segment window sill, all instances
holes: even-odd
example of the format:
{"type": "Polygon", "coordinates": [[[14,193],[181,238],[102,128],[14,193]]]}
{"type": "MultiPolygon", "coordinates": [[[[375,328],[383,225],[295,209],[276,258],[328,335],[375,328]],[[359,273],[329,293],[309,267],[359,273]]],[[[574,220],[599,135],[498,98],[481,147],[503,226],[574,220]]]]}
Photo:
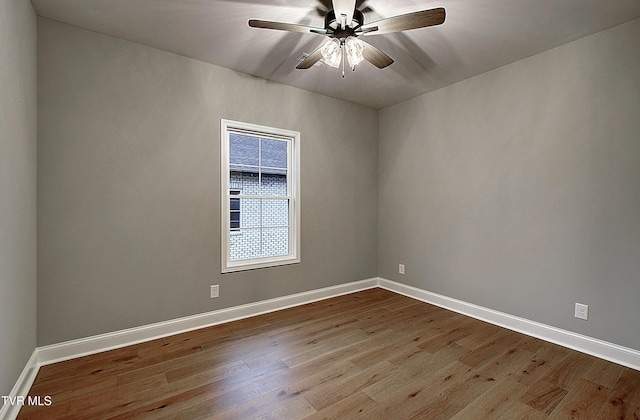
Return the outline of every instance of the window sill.
{"type": "Polygon", "coordinates": [[[253,260],[247,260],[232,262],[227,266],[222,268],[221,273],[228,273],[251,270],[297,264],[301,262],[299,257],[293,258],[289,256],[285,256],[287,257],[253,260]]]}

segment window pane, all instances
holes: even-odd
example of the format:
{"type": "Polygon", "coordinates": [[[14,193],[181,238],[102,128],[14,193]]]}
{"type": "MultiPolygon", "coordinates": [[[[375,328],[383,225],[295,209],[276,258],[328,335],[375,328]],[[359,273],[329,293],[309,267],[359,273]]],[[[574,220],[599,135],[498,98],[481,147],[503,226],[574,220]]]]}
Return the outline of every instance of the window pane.
{"type": "Polygon", "coordinates": [[[240,199],[236,198],[231,198],[230,201],[230,210],[233,211],[239,211],[240,209],[240,199]]]}
{"type": "Polygon", "coordinates": [[[241,189],[243,195],[259,195],[259,177],[257,172],[243,171],[235,171],[231,170],[229,174],[229,184],[230,194],[235,195],[239,194],[241,189]]]}
{"type": "Polygon", "coordinates": [[[261,179],[261,188],[260,190],[262,195],[281,196],[286,196],[288,192],[287,183],[287,179],[286,175],[273,174],[269,174],[263,173],[261,179]]]}
{"type": "Polygon", "coordinates": [[[261,159],[260,166],[263,167],[263,172],[286,174],[287,164],[287,142],[282,140],[261,139],[261,159]],[[271,168],[268,170],[265,168],[271,168]]]}
{"type": "Polygon", "coordinates": [[[226,187],[229,189],[229,193],[234,195],[239,193],[239,190],[243,189],[242,188],[242,172],[236,171],[231,170],[229,173],[229,185],[226,187]]]}
{"type": "Polygon", "coordinates": [[[262,227],[287,227],[289,224],[289,199],[264,199],[262,203],[262,227]]]}
{"type": "Polygon", "coordinates": [[[261,203],[261,199],[253,199],[242,198],[240,201],[240,213],[242,214],[241,223],[241,228],[256,228],[260,227],[261,203]]]}
{"type": "Polygon", "coordinates": [[[261,229],[240,229],[238,234],[230,235],[230,254],[229,256],[231,261],[236,261],[257,258],[261,257],[261,229]]]}
{"type": "Polygon", "coordinates": [[[230,133],[229,138],[229,159],[230,169],[236,169],[248,166],[259,167],[259,139],[256,137],[245,135],[230,133]]]}
{"type": "Polygon", "coordinates": [[[281,227],[277,228],[268,228],[262,229],[263,256],[264,257],[268,257],[288,255],[289,253],[289,228],[285,227],[281,227]]]}

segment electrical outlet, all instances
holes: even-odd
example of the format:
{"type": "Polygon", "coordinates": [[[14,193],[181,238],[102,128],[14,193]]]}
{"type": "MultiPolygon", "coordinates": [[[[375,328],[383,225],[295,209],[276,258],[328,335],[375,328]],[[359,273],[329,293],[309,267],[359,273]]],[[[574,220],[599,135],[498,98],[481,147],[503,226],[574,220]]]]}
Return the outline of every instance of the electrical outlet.
{"type": "Polygon", "coordinates": [[[399,264],[399,274],[403,274],[404,276],[405,272],[405,268],[404,264],[399,264]]]}
{"type": "Polygon", "coordinates": [[[580,319],[587,320],[588,320],[588,305],[584,304],[576,303],[575,306],[575,317],[580,319]]]}
{"type": "Polygon", "coordinates": [[[210,298],[215,298],[219,297],[219,285],[211,285],[210,292],[210,298]]]}

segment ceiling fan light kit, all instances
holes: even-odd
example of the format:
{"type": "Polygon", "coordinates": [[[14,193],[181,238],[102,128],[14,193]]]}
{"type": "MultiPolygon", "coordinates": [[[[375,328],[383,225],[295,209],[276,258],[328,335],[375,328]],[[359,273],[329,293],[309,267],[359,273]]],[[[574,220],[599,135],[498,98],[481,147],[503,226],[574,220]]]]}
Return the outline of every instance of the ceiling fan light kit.
{"type": "Polygon", "coordinates": [[[331,38],[324,43],[320,48],[320,52],[325,63],[332,67],[337,68],[343,63],[343,70],[342,75],[344,78],[344,56],[346,56],[350,68],[355,71],[356,66],[364,60],[363,51],[364,53],[364,43],[353,36],[350,36],[343,40],[339,40],[338,38],[331,38]]]}
{"type": "Polygon", "coordinates": [[[313,27],[304,25],[251,19],[248,23],[250,27],[288,31],[292,32],[322,34],[330,38],[317,48],[295,67],[299,69],[308,69],[321,60],[332,67],[338,68],[342,62],[342,77],[344,78],[345,61],[349,62],[349,66],[353,71],[364,59],[381,69],[393,64],[394,60],[386,54],[372,45],[357,38],[363,36],[391,33],[443,24],[445,17],[445,8],[439,8],[409,13],[384,19],[365,25],[363,13],[355,8],[355,0],[333,0],[332,4],[334,8],[327,13],[324,20],[324,28],[313,27]]]}

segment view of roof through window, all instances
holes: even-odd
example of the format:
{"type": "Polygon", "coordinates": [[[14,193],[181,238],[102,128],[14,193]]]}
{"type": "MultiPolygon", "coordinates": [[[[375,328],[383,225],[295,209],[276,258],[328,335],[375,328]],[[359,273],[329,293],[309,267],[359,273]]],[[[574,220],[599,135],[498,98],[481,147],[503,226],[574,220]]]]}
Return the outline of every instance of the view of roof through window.
{"type": "Polygon", "coordinates": [[[242,134],[232,133],[230,135],[229,160],[230,170],[236,171],[283,175],[287,175],[287,141],[259,137],[242,134]]]}

